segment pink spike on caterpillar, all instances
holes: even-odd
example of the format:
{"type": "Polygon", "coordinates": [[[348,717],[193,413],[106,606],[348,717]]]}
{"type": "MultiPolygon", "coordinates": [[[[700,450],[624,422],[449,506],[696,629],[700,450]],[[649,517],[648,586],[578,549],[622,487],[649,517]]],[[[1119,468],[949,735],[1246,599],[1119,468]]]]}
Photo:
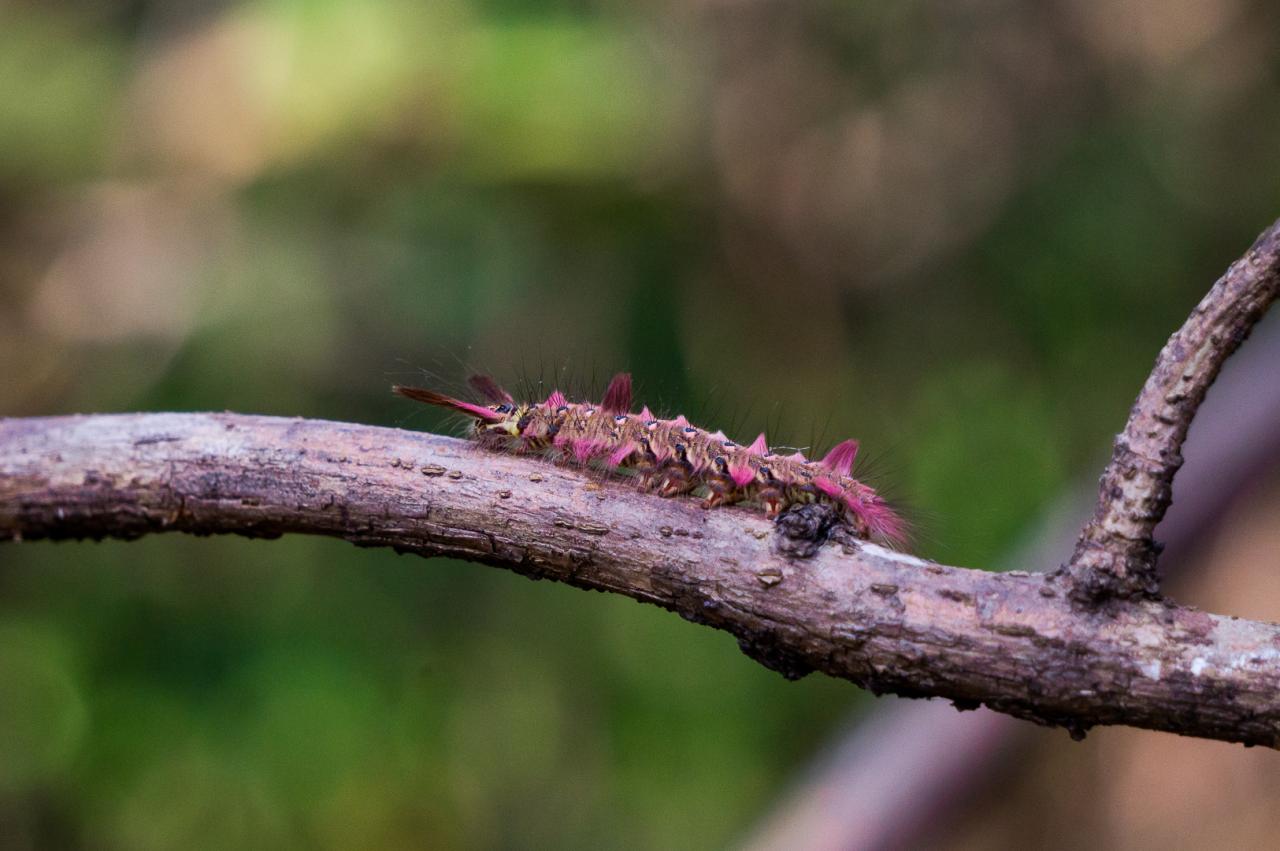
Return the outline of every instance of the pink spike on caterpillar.
{"type": "Polygon", "coordinates": [[[762,433],[748,447],[737,444],[722,434],[695,427],[681,414],[670,420],[657,419],[646,406],[639,414],[631,413],[632,385],[629,373],[619,373],[612,378],[601,403],[570,402],[556,389],[541,403],[518,403],[489,376],[474,376],[469,384],[492,404],[485,406],[462,401],[428,390],[396,385],[392,391],[411,399],[454,410],[475,419],[472,435],[485,448],[523,453],[550,452],[553,459],[580,465],[603,463],[607,468],[636,474],[641,487],[668,498],[695,491],[705,494],[703,508],[746,502],[760,506],[771,519],[796,504],[820,502],[833,507],[855,536],[899,545],[905,540],[906,525],[873,489],[850,476],[858,449],[857,441],[847,440],[836,445],[819,461],[811,461],[798,451],[786,456],[772,453],[762,433]]]}
{"type": "Polygon", "coordinates": [[[610,454],[606,461],[606,465],[610,467],[621,467],[639,447],[635,442],[628,440],[623,443],[610,454]]]}
{"type": "Polygon", "coordinates": [[[824,467],[842,477],[849,477],[859,446],[858,441],[850,439],[842,442],[833,447],[819,463],[824,467]]]}
{"type": "Polygon", "coordinates": [[[630,411],[632,399],[632,385],[630,373],[619,373],[613,377],[608,386],[602,400],[601,407],[606,413],[624,414],[630,411]]]}

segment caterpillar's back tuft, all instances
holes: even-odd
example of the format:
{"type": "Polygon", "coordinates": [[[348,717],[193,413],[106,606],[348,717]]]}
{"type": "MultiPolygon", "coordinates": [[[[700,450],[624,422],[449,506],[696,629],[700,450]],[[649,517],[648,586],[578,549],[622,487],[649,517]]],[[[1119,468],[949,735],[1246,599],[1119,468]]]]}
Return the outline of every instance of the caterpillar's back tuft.
{"type": "Polygon", "coordinates": [[[618,373],[611,380],[602,399],[601,407],[608,413],[621,414],[629,412],[632,404],[632,382],[630,373],[618,373]]]}

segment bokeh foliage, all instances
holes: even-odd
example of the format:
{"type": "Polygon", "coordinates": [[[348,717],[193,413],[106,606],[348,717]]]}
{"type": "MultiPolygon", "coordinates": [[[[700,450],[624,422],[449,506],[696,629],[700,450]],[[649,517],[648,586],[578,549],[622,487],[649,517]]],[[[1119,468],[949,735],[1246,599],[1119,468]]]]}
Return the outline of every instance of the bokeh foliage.
{"type": "MultiPolygon", "coordinates": [[[[207,409],[312,416],[439,430],[450,424],[387,395],[391,380],[460,381],[470,367],[543,388],[559,380],[587,393],[614,369],[632,369],[646,401],[749,438],[762,428],[799,447],[859,436],[874,474],[917,518],[919,552],[955,564],[990,565],[1064,485],[1094,475],[1157,348],[1231,258],[1280,210],[1280,27],[1269,4],[1221,1],[774,4],[337,0],[155,3],[0,2],[0,414],[207,409]]],[[[850,685],[813,678],[789,684],[739,654],[731,640],[648,607],[452,562],[408,559],[328,541],[156,540],[0,547],[0,825],[19,843],[102,848],[717,847],[742,834],[833,729],[868,700],[850,685]]]]}

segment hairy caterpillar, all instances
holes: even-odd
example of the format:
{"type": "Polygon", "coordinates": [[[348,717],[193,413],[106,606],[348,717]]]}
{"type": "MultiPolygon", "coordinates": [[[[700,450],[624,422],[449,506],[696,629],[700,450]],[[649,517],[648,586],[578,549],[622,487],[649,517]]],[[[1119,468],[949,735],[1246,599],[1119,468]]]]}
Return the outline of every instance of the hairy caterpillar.
{"type": "Polygon", "coordinates": [[[472,376],[468,383],[488,404],[469,403],[426,389],[396,385],[391,390],[407,398],[456,411],[474,419],[472,437],[484,447],[497,450],[545,454],[555,460],[582,465],[601,463],[610,470],[625,470],[637,475],[640,487],[666,497],[702,492],[704,509],[742,502],[759,505],[771,520],[793,505],[826,503],[857,537],[901,544],[905,535],[905,524],[873,489],[850,476],[859,445],[852,439],[837,444],[819,461],[808,460],[801,452],[781,456],[770,451],[762,432],[751,445],[739,445],[721,432],[709,432],[691,424],[683,415],[667,420],[655,417],[646,406],[640,413],[632,413],[632,384],[629,372],[614,375],[600,403],[570,402],[558,389],[542,402],[518,403],[489,376],[472,376]]]}

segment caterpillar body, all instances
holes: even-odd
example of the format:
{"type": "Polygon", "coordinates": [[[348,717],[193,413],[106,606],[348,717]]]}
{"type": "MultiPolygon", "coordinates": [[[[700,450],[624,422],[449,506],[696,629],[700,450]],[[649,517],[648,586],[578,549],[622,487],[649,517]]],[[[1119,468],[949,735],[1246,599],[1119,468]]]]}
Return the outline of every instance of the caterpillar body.
{"type": "Polygon", "coordinates": [[[518,402],[488,376],[473,376],[468,383],[489,404],[475,404],[422,388],[394,385],[392,391],[413,400],[449,409],[474,419],[471,437],[485,448],[523,454],[543,454],[555,461],[585,466],[595,464],[636,475],[640,488],[667,497],[701,493],[704,509],[739,503],[756,504],[772,520],[796,504],[824,503],[834,509],[839,520],[857,537],[898,545],[905,539],[905,524],[874,489],[850,476],[859,445],[854,439],[837,443],[820,461],[809,460],[801,452],[785,455],[772,453],[762,432],[749,446],[736,443],[720,431],[709,432],[692,424],[682,415],[668,420],[655,417],[647,407],[633,414],[631,374],[622,372],[613,377],[600,403],[569,401],[558,389],[541,402],[518,402]]]}

